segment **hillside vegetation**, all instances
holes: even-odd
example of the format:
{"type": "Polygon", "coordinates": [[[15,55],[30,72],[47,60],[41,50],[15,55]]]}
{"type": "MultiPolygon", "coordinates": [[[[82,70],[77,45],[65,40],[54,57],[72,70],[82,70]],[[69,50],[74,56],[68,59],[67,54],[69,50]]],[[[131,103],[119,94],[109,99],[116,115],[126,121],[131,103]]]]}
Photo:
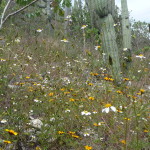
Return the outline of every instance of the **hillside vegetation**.
{"type": "MultiPolygon", "coordinates": [[[[17,18],[12,18],[0,32],[0,124],[0,149],[3,150],[92,150],[148,150],[150,141],[150,81],[149,83],[150,75],[150,48],[146,38],[146,45],[139,45],[140,41],[138,36],[133,39],[132,63],[125,73],[121,73],[122,76],[120,84],[116,84],[111,74],[109,66],[105,63],[103,50],[101,46],[101,42],[97,37],[98,35],[96,31],[90,32],[90,25],[85,28],[86,36],[83,35],[82,25],[74,26],[67,37],[63,32],[63,26],[61,22],[55,21],[55,31],[54,36],[50,35],[44,20],[39,17],[30,19],[21,14],[17,18]]],[[[119,58],[122,60],[122,53],[119,58]]],[[[142,39],[142,32],[140,37],[142,39]]]]}

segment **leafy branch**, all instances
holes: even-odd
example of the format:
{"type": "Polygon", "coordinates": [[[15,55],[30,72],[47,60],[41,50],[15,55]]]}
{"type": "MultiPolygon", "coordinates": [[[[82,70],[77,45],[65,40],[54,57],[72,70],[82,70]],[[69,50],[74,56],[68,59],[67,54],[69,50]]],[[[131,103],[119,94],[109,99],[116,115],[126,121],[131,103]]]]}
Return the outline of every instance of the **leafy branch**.
{"type": "Polygon", "coordinates": [[[6,12],[12,0],[9,0],[6,5],[3,11],[2,16],[0,22],[0,29],[1,29],[3,25],[9,17],[13,16],[19,13],[30,6],[31,5],[38,1],[39,0],[35,0],[23,7],[16,11],[9,14],[4,18],[6,12]]]}

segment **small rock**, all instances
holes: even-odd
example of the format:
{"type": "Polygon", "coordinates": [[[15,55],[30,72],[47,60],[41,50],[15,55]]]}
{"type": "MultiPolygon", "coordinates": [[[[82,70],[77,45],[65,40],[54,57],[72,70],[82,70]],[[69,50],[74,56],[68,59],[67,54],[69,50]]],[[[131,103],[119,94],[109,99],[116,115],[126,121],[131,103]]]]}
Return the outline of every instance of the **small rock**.
{"type": "Polygon", "coordinates": [[[31,119],[29,124],[34,127],[37,128],[41,129],[41,128],[43,125],[42,121],[39,119],[31,119]]]}

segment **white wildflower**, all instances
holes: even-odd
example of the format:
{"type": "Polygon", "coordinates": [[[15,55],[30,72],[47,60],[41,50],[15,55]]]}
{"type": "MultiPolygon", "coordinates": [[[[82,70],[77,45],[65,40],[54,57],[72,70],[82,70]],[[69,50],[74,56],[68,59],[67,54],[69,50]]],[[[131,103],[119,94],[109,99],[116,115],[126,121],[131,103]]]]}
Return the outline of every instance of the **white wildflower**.
{"type": "Polygon", "coordinates": [[[82,25],[81,29],[85,29],[88,25],[82,25]]]}
{"type": "Polygon", "coordinates": [[[102,109],[102,112],[109,113],[110,109],[111,110],[114,112],[118,111],[117,110],[115,107],[110,104],[106,104],[104,109],[102,109]]]}
{"type": "Polygon", "coordinates": [[[66,39],[64,39],[62,40],[60,41],[66,43],[70,42],[66,39]]]}
{"type": "Polygon", "coordinates": [[[83,134],[86,138],[86,136],[90,136],[91,135],[87,132],[84,132],[83,134]]]}
{"type": "Polygon", "coordinates": [[[102,46],[95,46],[95,50],[97,50],[102,46]]]}
{"type": "Polygon", "coordinates": [[[81,112],[81,115],[85,115],[86,116],[91,115],[91,112],[85,111],[85,110],[81,112]]]}
{"type": "Polygon", "coordinates": [[[17,43],[20,43],[21,39],[20,41],[20,38],[19,38],[15,39],[16,44],[17,43]]]}
{"type": "Polygon", "coordinates": [[[67,109],[66,108],[65,113],[70,112],[70,111],[71,110],[67,109]]]}
{"type": "Polygon", "coordinates": [[[6,119],[2,119],[0,122],[3,124],[7,123],[7,120],[6,119]]]}
{"type": "Polygon", "coordinates": [[[141,54],[139,55],[137,55],[136,58],[140,58],[141,60],[147,58],[143,56],[145,55],[141,54]]]}
{"type": "Polygon", "coordinates": [[[128,48],[123,48],[123,51],[128,51],[128,48]]]}
{"type": "Polygon", "coordinates": [[[42,33],[43,29],[37,29],[36,31],[40,33],[41,31],[42,33]]]}

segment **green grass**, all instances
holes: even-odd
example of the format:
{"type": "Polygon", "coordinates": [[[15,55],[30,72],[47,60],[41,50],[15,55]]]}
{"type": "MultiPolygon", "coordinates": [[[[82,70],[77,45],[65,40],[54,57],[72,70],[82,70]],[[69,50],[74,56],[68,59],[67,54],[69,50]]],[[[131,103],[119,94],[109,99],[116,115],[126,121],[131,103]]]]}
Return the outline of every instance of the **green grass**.
{"type": "Polygon", "coordinates": [[[28,29],[22,26],[19,31],[19,27],[12,26],[11,29],[6,28],[1,32],[6,41],[5,45],[0,47],[0,92],[1,96],[0,101],[0,119],[1,123],[0,144],[0,149],[17,149],[22,146],[26,149],[59,150],[81,150],[88,149],[87,145],[95,150],[103,149],[116,150],[124,149],[129,150],[148,149],[150,140],[149,115],[149,100],[150,92],[147,87],[149,78],[148,58],[149,50],[142,53],[146,58],[141,60],[133,55],[133,62],[128,74],[129,82],[122,79],[122,83],[119,87],[115,85],[113,81],[107,81],[105,77],[110,77],[108,68],[103,64],[102,55],[99,51],[95,51],[94,46],[87,43],[87,54],[83,55],[83,44],[81,38],[75,40],[71,37],[68,37],[69,43],[65,43],[61,42],[63,36],[58,36],[54,38],[45,36],[44,31],[40,33],[35,33],[36,29],[32,29],[27,33],[22,32],[28,29]],[[110,104],[116,108],[117,112],[110,111],[109,113],[102,112],[106,104],[110,104]],[[39,128],[32,125],[31,120],[31,116],[36,119],[40,119],[43,125],[39,128]],[[18,133],[17,135],[4,130],[7,129],[13,130],[18,133]],[[4,140],[11,141],[11,144],[7,144],[4,140]],[[14,42],[20,37],[20,42],[14,42]],[[129,83],[131,80],[131,86],[129,83]]]}

